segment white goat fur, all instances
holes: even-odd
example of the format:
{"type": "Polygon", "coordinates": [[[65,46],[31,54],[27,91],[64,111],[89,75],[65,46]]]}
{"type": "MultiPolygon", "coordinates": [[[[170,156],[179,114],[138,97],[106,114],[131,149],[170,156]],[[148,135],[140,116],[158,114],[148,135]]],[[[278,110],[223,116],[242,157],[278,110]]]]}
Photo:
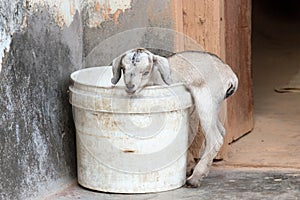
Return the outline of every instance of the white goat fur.
{"type": "MultiPolygon", "coordinates": [[[[186,87],[191,93],[193,97],[196,109],[196,113],[197,117],[191,115],[192,120],[190,124],[191,127],[189,135],[193,135],[198,131],[199,119],[205,139],[205,145],[199,162],[195,165],[191,156],[188,156],[188,170],[187,174],[192,173],[187,179],[186,184],[193,187],[198,187],[203,177],[207,175],[213,160],[222,146],[225,134],[225,130],[222,124],[218,119],[218,115],[221,103],[235,92],[238,86],[238,78],[228,65],[223,62],[216,56],[207,52],[197,51],[188,51],[177,53],[167,58],[155,55],[143,48],[129,50],[113,60],[113,74],[112,83],[115,84],[120,80],[122,69],[126,86],[126,91],[131,94],[139,92],[146,86],[156,84],[170,84],[177,81],[185,83],[186,87]]],[[[188,136],[193,140],[193,136],[188,136]]]]}

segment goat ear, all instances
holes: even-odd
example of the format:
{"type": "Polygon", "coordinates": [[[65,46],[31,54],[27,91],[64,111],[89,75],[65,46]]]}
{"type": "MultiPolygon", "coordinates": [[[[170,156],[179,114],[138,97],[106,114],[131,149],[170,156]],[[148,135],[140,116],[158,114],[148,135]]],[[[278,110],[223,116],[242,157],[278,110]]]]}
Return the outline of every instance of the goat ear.
{"type": "Polygon", "coordinates": [[[167,85],[170,85],[172,82],[171,76],[171,72],[168,60],[165,58],[160,56],[154,55],[153,56],[153,63],[154,67],[156,67],[160,73],[163,80],[167,85]]]}
{"type": "Polygon", "coordinates": [[[121,55],[113,60],[112,65],[113,78],[111,79],[111,83],[115,85],[120,80],[121,76],[121,69],[122,65],[121,62],[124,56],[124,55],[125,54],[121,55]]]}

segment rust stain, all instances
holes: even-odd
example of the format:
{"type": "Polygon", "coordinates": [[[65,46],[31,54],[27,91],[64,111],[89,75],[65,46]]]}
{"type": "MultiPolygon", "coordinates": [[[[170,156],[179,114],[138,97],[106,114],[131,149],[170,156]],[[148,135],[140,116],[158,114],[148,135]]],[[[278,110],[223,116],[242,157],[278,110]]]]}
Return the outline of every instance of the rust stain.
{"type": "Polygon", "coordinates": [[[107,13],[111,13],[111,9],[109,4],[104,4],[104,9],[107,13]]]}
{"type": "MultiPolygon", "coordinates": [[[[119,8],[113,13],[112,14],[113,9],[111,8],[109,3],[104,3],[102,4],[98,2],[97,1],[94,5],[94,11],[93,11],[96,16],[99,15],[100,15],[103,20],[107,20],[114,21],[116,25],[117,24],[120,22],[118,21],[120,14],[121,14],[125,11],[124,10],[119,8]]],[[[99,22],[99,18],[94,18],[96,19],[92,21],[94,21],[93,24],[100,25],[101,23],[101,19],[99,22]]]]}
{"type": "Polygon", "coordinates": [[[97,3],[94,5],[94,11],[97,12],[101,12],[101,6],[99,2],[95,2],[97,3]]]}
{"type": "Polygon", "coordinates": [[[120,9],[118,9],[113,15],[113,20],[117,25],[119,23],[118,19],[119,19],[120,14],[124,12],[120,9]]]}
{"type": "Polygon", "coordinates": [[[104,4],[103,7],[102,11],[102,15],[103,19],[107,20],[111,20],[110,13],[111,9],[110,9],[109,5],[104,4]]]}

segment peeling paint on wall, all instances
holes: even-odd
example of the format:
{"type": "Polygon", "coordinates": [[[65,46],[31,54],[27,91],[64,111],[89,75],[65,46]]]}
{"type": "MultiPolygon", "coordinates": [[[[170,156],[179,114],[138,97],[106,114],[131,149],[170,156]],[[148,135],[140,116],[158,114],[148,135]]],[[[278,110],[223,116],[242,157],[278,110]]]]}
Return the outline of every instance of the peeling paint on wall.
{"type": "Polygon", "coordinates": [[[121,0],[123,1],[117,0],[25,0],[23,6],[30,12],[35,12],[40,9],[47,8],[49,12],[53,15],[56,23],[61,27],[64,25],[68,26],[72,23],[74,15],[77,11],[81,12],[84,8],[88,12],[89,20],[87,20],[87,24],[91,27],[97,26],[106,20],[112,20],[117,22],[119,15],[127,9],[131,8],[131,0],[121,0]]]}
{"type": "Polygon", "coordinates": [[[85,24],[89,27],[96,27],[106,20],[114,21],[117,25],[120,14],[124,13],[126,9],[131,9],[131,0],[58,0],[21,0],[5,1],[0,1],[0,70],[1,73],[2,61],[5,55],[9,50],[10,45],[13,33],[18,30],[25,28],[27,16],[37,12],[41,12],[47,10],[53,18],[56,24],[60,27],[66,26],[69,27],[73,20],[76,13],[77,12],[81,13],[85,9],[86,15],[85,24]]]}
{"type": "Polygon", "coordinates": [[[61,27],[65,25],[68,27],[72,23],[74,15],[75,15],[76,11],[80,11],[80,1],[78,0],[25,0],[23,4],[24,8],[28,11],[29,14],[46,9],[53,17],[56,23],[61,27]]]}
{"type": "Polygon", "coordinates": [[[118,20],[121,13],[125,12],[126,9],[130,9],[131,7],[131,0],[121,0],[123,1],[117,0],[91,0],[87,1],[82,2],[82,10],[84,10],[88,13],[86,13],[87,19],[85,19],[85,22],[87,26],[92,27],[96,27],[100,25],[103,21],[107,20],[111,20],[115,22],[116,23],[118,23],[118,20]]]}

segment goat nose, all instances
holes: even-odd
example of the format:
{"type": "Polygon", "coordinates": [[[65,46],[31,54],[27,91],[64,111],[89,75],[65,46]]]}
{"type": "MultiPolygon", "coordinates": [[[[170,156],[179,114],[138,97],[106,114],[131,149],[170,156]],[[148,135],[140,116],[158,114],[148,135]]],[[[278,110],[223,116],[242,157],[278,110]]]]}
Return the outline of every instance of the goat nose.
{"type": "Polygon", "coordinates": [[[136,86],[134,84],[128,83],[130,84],[126,84],[126,87],[130,90],[134,88],[136,86]]]}

